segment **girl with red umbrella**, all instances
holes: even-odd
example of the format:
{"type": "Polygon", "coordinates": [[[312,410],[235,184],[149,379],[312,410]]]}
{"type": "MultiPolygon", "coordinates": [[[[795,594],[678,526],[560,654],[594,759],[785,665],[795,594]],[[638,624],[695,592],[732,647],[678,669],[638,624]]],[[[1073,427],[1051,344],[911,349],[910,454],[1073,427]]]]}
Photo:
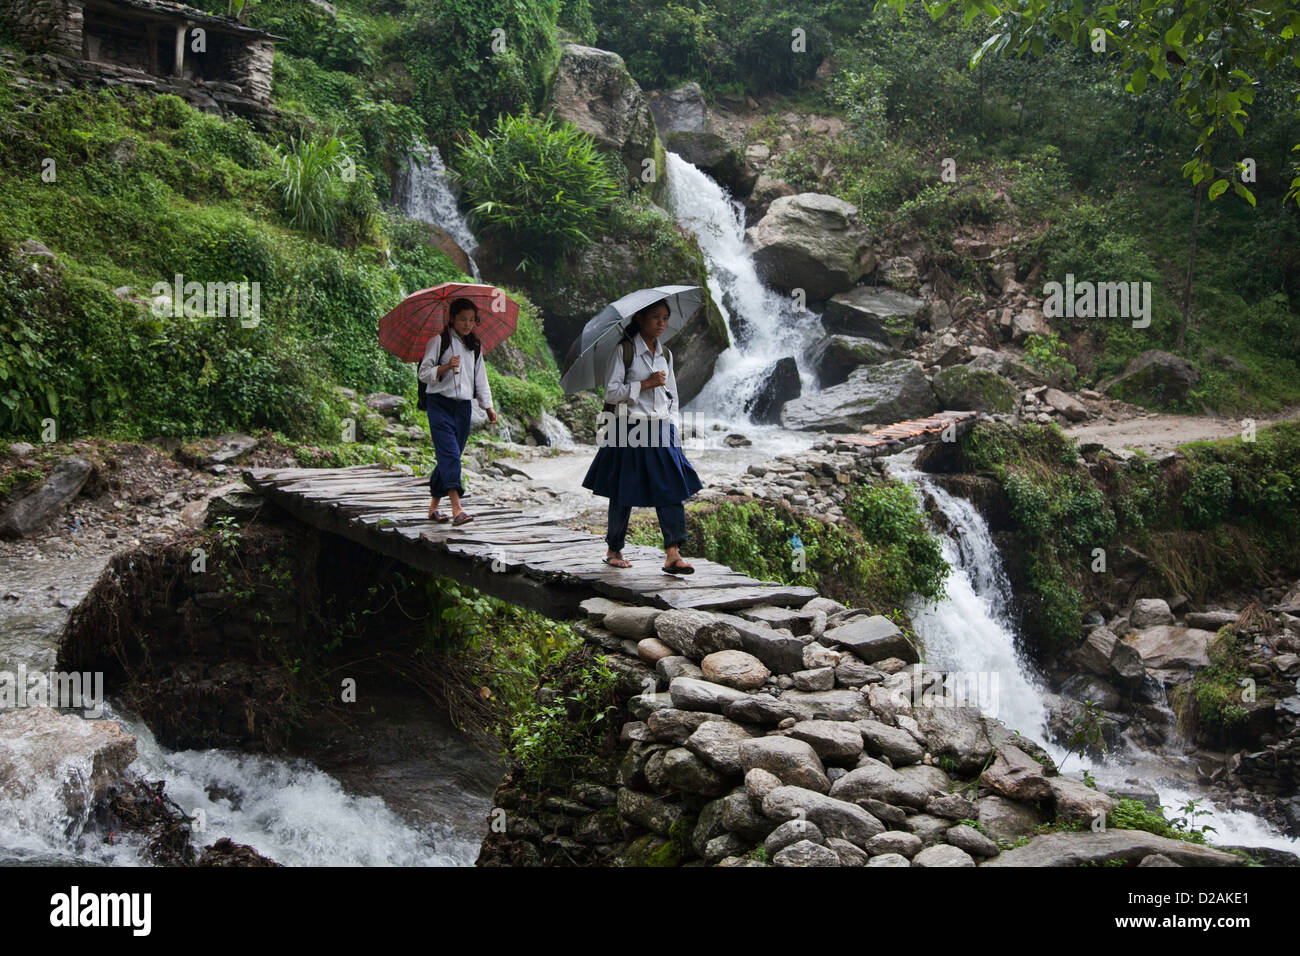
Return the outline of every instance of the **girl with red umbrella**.
{"type": "Polygon", "coordinates": [[[458,526],[474,519],[462,507],[461,458],[468,439],[471,419],[471,401],[475,399],[486,412],[489,424],[497,421],[480,345],[475,334],[481,320],[474,302],[468,298],[457,298],[447,307],[449,334],[429,337],[417,376],[424,385],[427,398],[427,413],[436,456],[436,466],[429,480],[431,499],[428,516],[439,523],[449,521],[458,526]],[[437,507],[444,494],[450,499],[451,515],[445,515],[437,507]]]}

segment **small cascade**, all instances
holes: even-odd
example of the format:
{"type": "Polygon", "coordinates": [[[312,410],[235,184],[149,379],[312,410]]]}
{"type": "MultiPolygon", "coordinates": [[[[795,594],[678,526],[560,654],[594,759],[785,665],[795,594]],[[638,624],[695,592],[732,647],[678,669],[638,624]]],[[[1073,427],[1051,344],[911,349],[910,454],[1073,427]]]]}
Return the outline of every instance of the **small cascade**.
{"type": "Polygon", "coordinates": [[[394,184],[394,198],[404,215],[436,226],[447,232],[466,253],[469,258],[472,276],[477,280],[481,276],[472,254],[478,245],[466,219],[460,211],[456,197],[449,183],[446,168],[437,148],[430,144],[415,144],[407,155],[405,163],[394,184]]]}
{"type": "Polygon", "coordinates": [[[1194,800],[1200,813],[1193,825],[1214,827],[1206,839],[1217,845],[1270,847],[1300,854],[1300,841],[1283,836],[1261,818],[1246,811],[1216,809],[1189,758],[1179,753],[1149,750],[1126,738],[1123,748],[1102,758],[1072,752],[1048,737],[1048,700],[1043,683],[1018,649],[1011,588],[999,552],[984,519],[970,502],[952,495],[909,465],[913,455],[903,455],[891,461],[890,474],[912,486],[943,515],[948,530],[940,536],[945,558],[950,566],[945,598],[931,605],[918,604],[909,608],[914,628],[924,643],[927,666],[967,675],[966,686],[971,687],[969,675],[982,675],[996,682],[991,707],[984,707],[984,692],[979,694],[982,710],[1012,729],[1039,742],[1068,775],[1089,772],[1103,791],[1138,780],[1156,789],[1166,817],[1180,817],[1182,808],[1194,800]]]}
{"type": "Polygon", "coordinates": [[[544,437],[546,446],[562,450],[572,449],[575,445],[571,432],[563,422],[549,413],[544,412],[538,423],[538,429],[544,437]]]}
{"type": "Polygon", "coordinates": [[[750,248],[746,245],[743,206],[706,174],[671,151],[667,155],[669,205],[680,225],[695,236],[711,271],[707,288],[727,323],[732,345],[718,357],[713,375],[701,393],[689,404],[691,409],[731,427],[749,418],[745,408],[766,383],[765,373],[778,358],[794,357],[804,395],[818,389],[817,376],[804,357],[807,348],[824,334],[819,314],[809,311],[795,312],[791,299],[767,287],[758,276],[750,248]]]}

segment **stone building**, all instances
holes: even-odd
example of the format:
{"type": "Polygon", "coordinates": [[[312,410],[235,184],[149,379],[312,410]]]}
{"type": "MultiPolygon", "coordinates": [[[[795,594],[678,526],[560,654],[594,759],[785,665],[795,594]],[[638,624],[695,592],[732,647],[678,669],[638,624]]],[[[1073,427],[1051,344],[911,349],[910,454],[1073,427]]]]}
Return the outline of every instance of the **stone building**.
{"type": "Polygon", "coordinates": [[[198,107],[215,112],[233,111],[259,120],[271,113],[271,76],[276,36],[227,17],[217,16],[169,0],[0,0],[0,20],[28,51],[41,55],[49,72],[59,77],[111,86],[126,85],[179,94],[198,107]]]}

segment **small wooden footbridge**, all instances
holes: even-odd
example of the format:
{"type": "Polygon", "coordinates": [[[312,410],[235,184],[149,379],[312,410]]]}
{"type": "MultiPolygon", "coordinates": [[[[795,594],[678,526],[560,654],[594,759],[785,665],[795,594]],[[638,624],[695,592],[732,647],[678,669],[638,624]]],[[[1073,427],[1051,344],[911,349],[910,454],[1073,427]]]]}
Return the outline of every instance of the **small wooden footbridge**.
{"type": "MultiPolygon", "coordinates": [[[[339,535],[415,568],[451,578],[499,598],[561,620],[581,616],[580,602],[594,596],[667,609],[733,610],[760,605],[799,606],[817,595],[813,588],[757,580],[704,558],[689,558],[696,572],[682,577],[663,572],[664,553],[655,547],[628,545],[623,551],[632,568],[613,568],[602,561],[607,546],[601,537],[522,510],[473,501],[474,520],[458,527],[428,519],[428,479],[375,464],[332,469],[262,468],[246,470],[242,478],[253,489],[297,519],[320,530],[339,535]]],[[[861,447],[864,454],[892,453],[919,442],[937,440],[955,423],[962,427],[974,421],[975,413],[945,413],[931,418],[902,423],[870,434],[835,437],[861,447]]]]}

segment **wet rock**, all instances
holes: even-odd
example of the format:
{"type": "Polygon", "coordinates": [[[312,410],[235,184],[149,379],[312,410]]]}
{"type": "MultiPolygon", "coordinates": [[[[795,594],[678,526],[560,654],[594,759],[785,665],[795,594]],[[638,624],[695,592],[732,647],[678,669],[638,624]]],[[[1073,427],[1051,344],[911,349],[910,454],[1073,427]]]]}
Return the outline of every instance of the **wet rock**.
{"type": "Polygon", "coordinates": [[[1121,641],[1109,628],[1099,627],[1092,630],[1083,644],[1075,652],[1075,661],[1081,667],[1103,678],[1116,681],[1125,686],[1131,687],[1140,684],[1145,674],[1145,668],[1141,656],[1134,647],[1121,641]]]}
{"type": "Polygon", "coordinates": [[[995,372],[966,365],[953,365],[938,372],[930,382],[941,407],[950,410],[973,410],[982,412],[1007,414],[1014,411],[1017,403],[1018,393],[1016,386],[995,372]]]}
{"type": "MultiPolygon", "coordinates": [[[[822,388],[840,384],[846,381],[856,369],[900,357],[898,351],[882,343],[869,338],[840,335],[832,335],[818,340],[807,352],[807,361],[816,372],[822,388]]],[[[790,398],[799,397],[793,394],[790,398]]]]}
{"type": "Polygon", "coordinates": [[[94,466],[87,460],[77,457],[69,457],[61,460],[46,480],[33,491],[10,505],[0,517],[0,538],[14,539],[28,536],[48,525],[81,491],[93,472],[94,466]]]}
{"type": "Polygon", "coordinates": [[[1043,799],[1050,795],[1051,789],[1044,767],[1014,746],[1004,746],[999,749],[992,765],[981,775],[981,783],[998,793],[1016,800],[1025,801],[1043,799]]]}
{"type": "Polygon", "coordinates": [[[780,424],[780,410],[785,403],[801,394],[802,388],[796,360],[788,356],[776,361],[759,375],[764,385],[744,404],[744,411],[752,421],[767,424],[780,424]]]}
{"type": "Polygon", "coordinates": [[[1144,666],[1156,677],[1166,683],[1178,683],[1189,679],[1194,671],[1209,665],[1208,646],[1215,635],[1210,632],[1170,625],[1164,625],[1147,628],[1130,634],[1123,640],[1139,654],[1144,666]]]}
{"type": "Polygon", "coordinates": [[[894,349],[901,348],[916,341],[916,328],[925,315],[925,303],[922,299],[882,286],[857,286],[850,290],[835,296],[828,302],[822,317],[824,326],[828,334],[872,339],[894,349]]]}
{"type": "Polygon", "coordinates": [[[1087,786],[1084,782],[1070,777],[1056,776],[1048,778],[1052,794],[1055,801],[1057,819],[1066,822],[1081,821],[1089,823],[1103,815],[1107,815],[1113,810],[1114,800],[1106,794],[1087,786]]]}
{"type": "Polygon", "coordinates": [[[127,769],[137,756],[136,738],[109,719],[86,719],[45,706],[30,706],[0,712],[0,796],[9,807],[4,810],[21,814],[35,793],[44,792],[46,800],[61,801],[71,819],[83,819],[92,809],[106,801],[117,790],[129,786],[127,769]]]}
{"type": "Polygon", "coordinates": [[[918,362],[905,359],[879,365],[858,368],[841,384],[790,401],[781,409],[782,426],[797,430],[856,431],[862,424],[901,421],[925,417],[938,410],[938,402],[918,362]]]}

